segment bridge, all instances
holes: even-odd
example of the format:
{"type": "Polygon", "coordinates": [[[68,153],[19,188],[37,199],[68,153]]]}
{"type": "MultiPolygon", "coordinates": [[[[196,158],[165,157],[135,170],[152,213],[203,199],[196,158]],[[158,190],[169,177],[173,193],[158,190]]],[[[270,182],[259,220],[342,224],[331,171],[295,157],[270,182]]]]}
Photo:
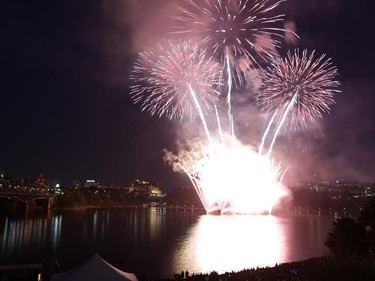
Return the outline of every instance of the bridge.
{"type": "Polygon", "coordinates": [[[28,209],[31,203],[38,200],[47,200],[47,208],[49,209],[51,206],[52,200],[57,194],[49,192],[48,187],[37,183],[26,183],[22,182],[21,184],[15,184],[8,180],[0,180],[0,198],[4,198],[12,200],[16,202],[25,204],[25,208],[28,209]]]}

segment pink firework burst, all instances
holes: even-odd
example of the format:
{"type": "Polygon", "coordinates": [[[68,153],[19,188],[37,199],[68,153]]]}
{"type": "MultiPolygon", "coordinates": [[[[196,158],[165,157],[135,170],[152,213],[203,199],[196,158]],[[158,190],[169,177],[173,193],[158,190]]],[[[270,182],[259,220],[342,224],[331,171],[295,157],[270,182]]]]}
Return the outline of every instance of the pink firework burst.
{"type": "Polygon", "coordinates": [[[303,50],[302,55],[297,49],[293,52],[288,52],[286,59],[274,59],[267,71],[263,71],[262,80],[257,98],[257,103],[261,109],[271,115],[276,114],[280,120],[285,116],[285,123],[295,128],[306,127],[306,121],[314,122],[318,118],[322,118],[323,113],[329,113],[331,104],[334,104],[334,94],[341,91],[337,87],[341,84],[335,79],[338,74],[337,68],[332,64],[331,59],[325,59],[325,54],[314,60],[314,51],[308,55],[308,50],[303,50]]]}
{"type": "Polygon", "coordinates": [[[131,77],[134,83],[130,93],[135,103],[141,103],[142,110],[148,111],[152,115],[165,116],[171,120],[195,119],[196,116],[210,111],[218,100],[219,93],[218,89],[221,84],[221,74],[219,65],[214,61],[207,59],[205,52],[196,45],[181,41],[176,43],[171,41],[166,41],[151,50],[141,52],[139,58],[134,65],[133,71],[131,77]]]}
{"type": "Polygon", "coordinates": [[[177,18],[180,25],[174,27],[175,31],[172,33],[195,35],[207,51],[215,56],[220,57],[220,61],[226,62],[227,57],[229,57],[231,66],[238,75],[242,74],[255,65],[259,66],[258,60],[267,61],[276,54],[276,49],[280,44],[280,39],[284,37],[285,29],[280,25],[283,20],[283,15],[274,14],[273,10],[284,0],[275,1],[263,0],[183,0],[179,7],[180,14],[177,18]]]}

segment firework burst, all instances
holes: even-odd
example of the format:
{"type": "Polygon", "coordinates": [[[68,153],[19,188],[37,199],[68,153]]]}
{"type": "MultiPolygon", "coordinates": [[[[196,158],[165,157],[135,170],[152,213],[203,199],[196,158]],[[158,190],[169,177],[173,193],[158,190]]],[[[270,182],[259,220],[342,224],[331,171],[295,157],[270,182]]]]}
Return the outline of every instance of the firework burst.
{"type": "MultiPolygon", "coordinates": [[[[226,63],[227,56],[229,57],[231,66],[237,74],[245,73],[247,69],[251,68],[255,65],[259,66],[258,60],[267,61],[276,54],[276,47],[280,46],[280,39],[283,38],[286,31],[280,24],[283,20],[283,15],[274,15],[273,11],[279,4],[285,0],[274,1],[264,0],[183,0],[179,7],[180,15],[176,18],[181,24],[175,27],[173,33],[194,35],[199,37],[200,43],[214,56],[219,57],[222,62],[226,63]]],[[[241,78],[240,74],[237,77],[241,78]]]]}
{"type": "Polygon", "coordinates": [[[171,120],[195,119],[199,115],[202,119],[202,115],[212,110],[220,94],[218,90],[221,84],[221,73],[219,65],[214,61],[207,59],[206,53],[197,46],[186,42],[180,41],[176,43],[171,41],[166,41],[162,44],[160,44],[154,49],[142,52],[139,58],[134,65],[133,71],[130,77],[134,82],[130,93],[135,103],[141,103],[142,110],[147,111],[152,115],[162,116],[164,115],[171,120]]]}
{"type": "Polygon", "coordinates": [[[341,84],[335,79],[338,74],[337,67],[333,66],[330,59],[325,59],[325,54],[314,60],[314,52],[308,54],[308,50],[303,50],[302,55],[297,49],[293,52],[288,52],[286,59],[274,59],[268,70],[263,72],[262,77],[262,81],[257,98],[257,103],[262,110],[274,116],[276,123],[284,123],[285,126],[297,129],[306,127],[307,122],[313,122],[318,118],[322,118],[323,113],[329,113],[331,104],[334,104],[334,94],[341,91],[337,87],[341,84]]]}

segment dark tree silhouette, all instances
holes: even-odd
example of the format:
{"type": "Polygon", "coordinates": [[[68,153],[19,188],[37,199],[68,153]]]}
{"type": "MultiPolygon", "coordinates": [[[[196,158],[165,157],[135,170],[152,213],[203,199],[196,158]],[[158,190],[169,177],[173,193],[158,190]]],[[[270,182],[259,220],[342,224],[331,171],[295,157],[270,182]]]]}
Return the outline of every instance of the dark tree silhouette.
{"type": "Polygon", "coordinates": [[[369,202],[362,211],[360,217],[359,216],[359,221],[363,226],[365,229],[366,236],[368,243],[369,250],[369,255],[371,258],[375,258],[375,200],[373,199],[369,201],[369,202]]]}
{"type": "Polygon", "coordinates": [[[325,245],[329,248],[330,253],[338,257],[352,258],[356,259],[365,258],[374,258],[375,248],[375,200],[370,200],[368,204],[363,209],[360,216],[356,219],[345,217],[334,222],[332,228],[328,233],[325,245]]]}
{"type": "Polygon", "coordinates": [[[353,258],[358,258],[366,256],[368,249],[368,244],[364,227],[358,222],[360,221],[347,217],[340,219],[333,223],[333,228],[329,232],[326,239],[325,244],[329,248],[330,253],[338,257],[353,258]]]}

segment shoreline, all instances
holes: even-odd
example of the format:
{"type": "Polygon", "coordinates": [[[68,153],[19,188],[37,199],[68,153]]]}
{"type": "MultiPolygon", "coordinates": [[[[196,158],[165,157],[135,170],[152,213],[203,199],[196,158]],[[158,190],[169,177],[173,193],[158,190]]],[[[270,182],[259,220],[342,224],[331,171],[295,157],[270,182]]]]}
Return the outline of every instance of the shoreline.
{"type": "MultiPolygon", "coordinates": [[[[69,207],[56,207],[52,206],[48,209],[40,206],[30,206],[27,211],[43,211],[41,210],[50,211],[80,211],[94,209],[149,209],[153,208],[160,209],[165,209],[179,211],[183,211],[200,212],[206,214],[205,208],[201,207],[189,206],[171,205],[159,205],[151,206],[148,204],[138,204],[136,205],[92,205],[69,207]]],[[[337,217],[355,217],[359,215],[361,208],[339,208],[321,208],[299,207],[293,206],[282,209],[280,208],[275,208],[271,213],[271,215],[280,215],[284,214],[295,215],[331,215],[337,217]]],[[[10,207],[9,206],[1,209],[8,210],[25,210],[27,209],[12,206],[10,207]]],[[[234,215],[250,215],[248,214],[235,214],[227,213],[225,214],[209,214],[212,215],[221,215],[225,216],[234,215]]],[[[269,215],[267,214],[250,214],[253,215],[269,215]]]]}
{"type": "Polygon", "coordinates": [[[204,212],[205,211],[203,207],[192,207],[172,206],[145,206],[145,204],[141,204],[143,205],[91,205],[75,207],[66,207],[62,208],[58,207],[52,207],[49,209],[54,210],[77,210],[98,209],[119,209],[123,208],[124,209],[128,208],[139,209],[148,209],[152,208],[163,209],[187,210],[200,211],[204,212]]]}
{"type": "MultiPolygon", "coordinates": [[[[288,208],[280,209],[277,208],[270,213],[274,215],[286,214],[301,215],[331,215],[337,217],[353,217],[358,215],[361,209],[359,208],[354,209],[350,208],[318,208],[318,209],[307,207],[292,207],[288,208]]],[[[197,207],[173,205],[161,205],[151,206],[144,204],[139,205],[93,205],[70,207],[51,207],[50,210],[77,210],[100,209],[149,209],[153,208],[160,209],[164,209],[180,211],[184,211],[201,212],[206,214],[205,208],[201,207],[197,207]]],[[[210,214],[213,215],[221,215],[225,216],[232,215],[250,215],[248,214],[234,214],[226,213],[224,214],[210,214]]],[[[268,213],[264,214],[249,214],[252,215],[268,215],[268,213]]]]}

